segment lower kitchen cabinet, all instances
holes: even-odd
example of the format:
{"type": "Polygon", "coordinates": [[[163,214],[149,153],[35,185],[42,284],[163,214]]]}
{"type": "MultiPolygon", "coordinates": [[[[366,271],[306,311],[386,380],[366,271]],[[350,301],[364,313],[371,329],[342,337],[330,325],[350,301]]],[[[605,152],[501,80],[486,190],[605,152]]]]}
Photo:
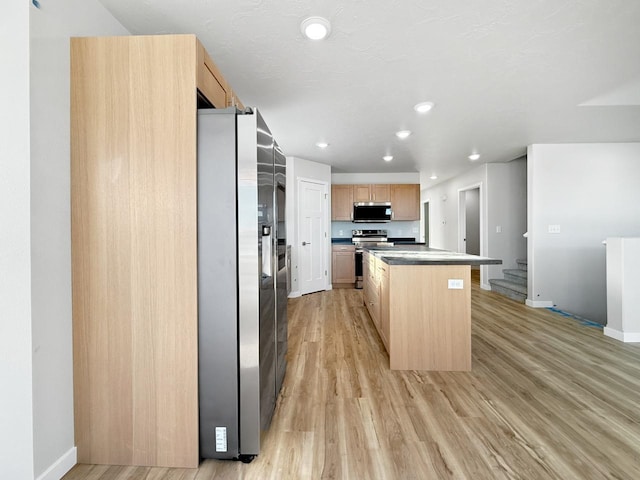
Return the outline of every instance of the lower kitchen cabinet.
{"type": "Polygon", "coordinates": [[[351,245],[332,245],[332,284],[351,284],[355,283],[355,246],[351,245]]]}
{"type": "Polygon", "coordinates": [[[380,335],[386,348],[389,349],[390,321],[390,303],[389,280],[389,266],[378,259],[377,265],[378,281],[379,319],[379,329],[380,335]]]}
{"type": "Polygon", "coordinates": [[[380,331],[380,309],[378,265],[377,266],[378,261],[376,257],[367,252],[363,252],[363,289],[364,303],[378,331],[380,331]]]}

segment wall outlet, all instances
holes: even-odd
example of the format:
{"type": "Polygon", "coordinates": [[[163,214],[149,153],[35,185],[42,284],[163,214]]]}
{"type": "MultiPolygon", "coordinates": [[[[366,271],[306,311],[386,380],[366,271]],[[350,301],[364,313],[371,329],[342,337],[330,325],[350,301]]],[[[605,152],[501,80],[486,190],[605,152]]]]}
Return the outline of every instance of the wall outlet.
{"type": "Polygon", "coordinates": [[[549,224],[548,227],[548,233],[557,234],[561,233],[561,230],[560,225],[553,225],[549,224]]]}
{"type": "Polygon", "coordinates": [[[462,289],[464,288],[464,284],[463,279],[448,279],[448,289],[462,289]]]}
{"type": "Polygon", "coordinates": [[[497,227],[496,225],[496,233],[502,233],[502,228],[499,224],[497,227]]]}
{"type": "Polygon", "coordinates": [[[343,236],[344,232],[343,230],[339,230],[339,236],[343,236]]]}

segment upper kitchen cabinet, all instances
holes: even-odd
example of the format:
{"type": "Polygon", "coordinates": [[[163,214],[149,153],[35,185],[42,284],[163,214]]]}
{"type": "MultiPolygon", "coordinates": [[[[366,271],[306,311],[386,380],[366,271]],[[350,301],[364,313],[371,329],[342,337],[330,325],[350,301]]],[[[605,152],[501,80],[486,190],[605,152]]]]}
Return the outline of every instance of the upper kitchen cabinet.
{"type": "Polygon", "coordinates": [[[353,213],[353,205],[354,201],[353,194],[353,185],[332,185],[331,190],[331,221],[351,221],[353,213]]]}
{"type": "Polygon", "coordinates": [[[194,35],[71,38],[71,206],[75,437],[78,463],[197,468],[199,463],[198,384],[197,205],[197,104],[201,102],[223,109],[229,104],[229,86],[194,35]]]}
{"type": "Polygon", "coordinates": [[[353,185],[354,197],[354,202],[387,202],[391,201],[390,189],[391,185],[387,184],[359,184],[357,185],[353,185]]]}
{"type": "Polygon", "coordinates": [[[224,108],[228,105],[227,96],[228,91],[230,99],[230,89],[217,67],[211,59],[201,43],[195,38],[197,46],[197,88],[215,108],[224,108]]]}
{"type": "Polygon", "coordinates": [[[411,221],[420,220],[420,193],[418,184],[393,184],[391,187],[391,204],[393,213],[392,220],[397,221],[411,221]]]}

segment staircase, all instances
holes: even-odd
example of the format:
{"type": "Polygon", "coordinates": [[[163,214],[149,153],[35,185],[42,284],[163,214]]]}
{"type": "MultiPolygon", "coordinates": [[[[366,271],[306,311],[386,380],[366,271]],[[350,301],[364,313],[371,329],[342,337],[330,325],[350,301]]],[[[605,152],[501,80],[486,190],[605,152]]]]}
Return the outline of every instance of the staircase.
{"type": "Polygon", "coordinates": [[[491,290],[496,292],[521,303],[525,303],[527,296],[527,259],[518,259],[516,262],[519,268],[515,269],[503,269],[504,279],[490,279],[491,290]]]}

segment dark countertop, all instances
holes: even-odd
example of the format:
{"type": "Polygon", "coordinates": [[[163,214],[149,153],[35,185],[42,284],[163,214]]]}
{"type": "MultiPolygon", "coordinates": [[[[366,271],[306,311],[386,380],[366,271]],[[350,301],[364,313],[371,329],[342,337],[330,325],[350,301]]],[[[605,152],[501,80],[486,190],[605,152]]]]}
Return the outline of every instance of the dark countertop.
{"type": "Polygon", "coordinates": [[[502,264],[502,260],[455,252],[427,247],[424,245],[402,245],[400,246],[385,246],[365,247],[365,249],[389,265],[479,265],[502,264]]]}
{"type": "MultiPolygon", "coordinates": [[[[415,238],[411,237],[389,237],[388,242],[396,244],[422,245],[425,243],[419,243],[415,241],[415,238]]],[[[331,242],[333,244],[345,244],[349,245],[353,244],[350,237],[332,237],[331,242]]]]}
{"type": "Polygon", "coordinates": [[[350,237],[347,238],[335,237],[331,239],[331,243],[334,244],[342,244],[351,245],[353,244],[350,237]]]}

